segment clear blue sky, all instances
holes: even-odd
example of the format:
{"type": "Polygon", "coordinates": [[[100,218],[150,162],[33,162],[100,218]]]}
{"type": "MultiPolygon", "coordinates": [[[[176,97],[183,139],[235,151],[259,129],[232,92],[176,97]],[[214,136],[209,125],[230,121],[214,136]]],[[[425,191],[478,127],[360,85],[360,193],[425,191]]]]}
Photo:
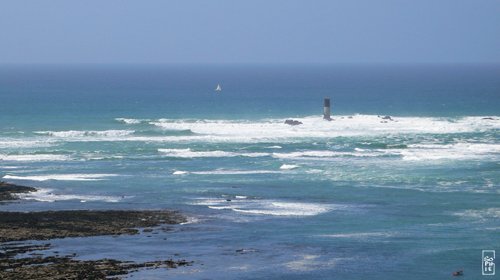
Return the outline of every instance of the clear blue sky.
{"type": "Polygon", "coordinates": [[[1,0],[0,5],[0,63],[500,63],[500,0],[296,0],[178,0],[87,0],[83,1],[61,0],[1,0]]]}

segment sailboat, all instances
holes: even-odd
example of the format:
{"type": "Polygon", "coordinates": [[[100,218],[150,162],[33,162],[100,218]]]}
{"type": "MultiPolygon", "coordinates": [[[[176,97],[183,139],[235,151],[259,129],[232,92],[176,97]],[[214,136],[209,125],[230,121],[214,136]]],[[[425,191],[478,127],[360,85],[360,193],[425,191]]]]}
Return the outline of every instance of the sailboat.
{"type": "Polygon", "coordinates": [[[217,84],[217,87],[215,89],[216,92],[221,92],[222,90],[221,86],[219,85],[221,84],[217,84]]]}

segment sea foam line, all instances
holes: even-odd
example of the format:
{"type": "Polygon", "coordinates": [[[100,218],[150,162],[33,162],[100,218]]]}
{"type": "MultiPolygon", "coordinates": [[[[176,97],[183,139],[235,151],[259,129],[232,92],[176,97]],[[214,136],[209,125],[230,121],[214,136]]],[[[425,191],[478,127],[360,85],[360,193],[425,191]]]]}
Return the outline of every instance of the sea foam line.
{"type": "Polygon", "coordinates": [[[479,221],[484,221],[488,219],[499,219],[500,217],[500,208],[488,208],[484,209],[471,209],[459,212],[457,212],[453,213],[453,215],[465,218],[473,219],[479,221]]]}
{"type": "Polygon", "coordinates": [[[90,137],[118,137],[130,135],[134,133],[134,130],[106,130],[102,131],[90,130],[70,130],[66,131],[34,131],[35,134],[64,138],[90,137]]]}
{"type": "Polygon", "coordinates": [[[88,195],[66,194],[58,194],[54,193],[54,190],[50,189],[39,189],[35,192],[32,192],[20,194],[17,195],[20,199],[42,201],[40,202],[50,202],[72,200],[78,200],[83,203],[83,202],[92,201],[117,202],[121,201],[124,197],[109,196],[95,195],[88,195]]]}
{"type": "Polygon", "coordinates": [[[7,138],[3,138],[1,139],[0,140],[0,147],[1,149],[10,148],[29,148],[50,147],[56,145],[56,141],[48,139],[23,139],[7,138]]]}
{"type": "Polygon", "coordinates": [[[492,158],[500,156],[500,144],[492,143],[465,143],[458,143],[441,145],[435,144],[421,144],[409,145],[407,149],[399,150],[404,160],[414,161],[431,160],[442,160],[446,159],[453,160],[458,160],[478,158],[485,158],[490,157],[492,158]]]}
{"type": "Polygon", "coordinates": [[[250,140],[300,138],[328,138],[342,136],[376,135],[391,134],[420,133],[454,133],[473,132],[500,129],[500,119],[496,117],[492,120],[481,117],[467,117],[455,119],[422,117],[394,117],[392,121],[386,121],[375,115],[355,115],[353,116],[336,116],[334,121],[326,122],[317,116],[296,119],[303,124],[292,127],[283,123],[283,119],[272,119],[252,121],[208,120],[174,120],[162,119],[150,122],[150,124],[169,130],[189,130],[200,135],[209,135],[227,139],[228,141],[245,138],[250,140]]]}
{"type": "Polygon", "coordinates": [[[146,122],[151,120],[147,119],[141,119],[125,118],[115,118],[116,121],[121,122],[127,124],[140,124],[142,122],[146,122]]]}
{"type": "Polygon", "coordinates": [[[104,180],[110,177],[119,176],[116,174],[46,174],[42,175],[22,176],[11,175],[8,174],[2,177],[5,179],[18,180],[45,181],[51,180],[64,181],[95,181],[104,180]]]}
{"type": "MultiPolygon", "coordinates": [[[[353,116],[335,116],[335,121],[327,122],[316,116],[295,118],[303,124],[295,126],[284,125],[284,119],[264,119],[252,121],[244,120],[217,120],[161,119],[152,121],[135,119],[116,118],[120,121],[131,124],[141,121],[166,130],[192,131],[194,135],[160,136],[144,136],[136,135],[134,130],[102,130],[37,131],[36,134],[53,137],[58,140],[71,141],[127,141],[150,142],[239,142],[243,143],[268,142],[281,143],[303,141],[303,139],[320,138],[332,138],[342,136],[348,137],[353,136],[372,136],[402,134],[438,134],[495,131],[500,129],[500,117],[487,118],[483,117],[443,118],[419,117],[393,117],[393,121],[386,121],[375,115],[355,115],[353,116]]],[[[277,145],[269,147],[277,148],[282,146],[277,145]]]]}
{"type": "Polygon", "coordinates": [[[269,156],[269,153],[239,153],[223,151],[218,150],[212,151],[193,151],[188,148],[186,149],[158,149],[158,152],[162,153],[164,156],[182,158],[187,158],[210,157],[236,157],[240,156],[243,157],[260,157],[269,156]]]}
{"type": "Polygon", "coordinates": [[[391,232],[353,232],[355,233],[350,233],[330,234],[326,234],[318,235],[319,237],[338,238],[356,239],[377,238],[377,237],[386,238],[394,236],[395,234],[391,232]]]}
{"type": "Polygon", "coordinates": [[[34,154],[20,155],[0,154],[0,160],[9,161],[27,161],[31,162],[36,161],[68,161],[72,158],[66,155],[44,154],[34,154]]]}
{"type": "Polygon", "coordinates": [[[204,175],[242,175],[263,174],[277,174],[282,173],[282,171],[268,170],[237,170],[219,169],[215,169],[217,170],[201,171],[194,171],[190,172],[184,171],[177,171],[173,173],[176,175],[187,174],[187,173],[191,174],[204,175]]]}
{"type": "Polygon", "coordinates": [[[279,216],[312,216],[322,214],[333,210],[345,208],[345,206],[329,204],[315,203],[294,202],[271,200],[248,199],[246,196],[235,196],[232,200],[225,199],[203,198],[198,199],[192,204],[206,206],[211,209],[218,210],[230,210],[238,213],[254,215],[279,216]]]}

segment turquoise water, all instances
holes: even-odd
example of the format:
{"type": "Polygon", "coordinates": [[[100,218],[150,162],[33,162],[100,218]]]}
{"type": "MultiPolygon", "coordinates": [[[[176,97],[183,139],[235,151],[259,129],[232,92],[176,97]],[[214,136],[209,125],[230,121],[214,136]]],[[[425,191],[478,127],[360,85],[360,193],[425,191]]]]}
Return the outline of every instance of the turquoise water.
{"type": "Polygon", "coordinates": [[[109,257],[138,260],[181,258],[196,261],[192,267],[163,271],[143,271],[129,277],[139,279],[197,279],[305,279],[444,279],[460,268],[465,271],[464,279],[480,279],[481,275],[481,249],[500,249],[500,79],[500,67],[492,65],[446,66],[307,66],[194,66],[5,66],[0,69],[0,179],[40,187],[39,193],[26,196],[18,203],[0,205],[0,210],[97,209],[178,209],[190,216],[189,223],[150,235],[59,240],[54,242],[57,252],[77,253],[80,258],[109,257]],[[332,97],[333,122],[322,121],[322,105],[324,96],[332,97]],[[283,123],[288,117],[301,121],[300,126],[289,126],[283,123]],[[220,94],[213,91],[218,82],[224,88],[220,94]],[[381,119],[388,114],[393,120],[381,119]]]}

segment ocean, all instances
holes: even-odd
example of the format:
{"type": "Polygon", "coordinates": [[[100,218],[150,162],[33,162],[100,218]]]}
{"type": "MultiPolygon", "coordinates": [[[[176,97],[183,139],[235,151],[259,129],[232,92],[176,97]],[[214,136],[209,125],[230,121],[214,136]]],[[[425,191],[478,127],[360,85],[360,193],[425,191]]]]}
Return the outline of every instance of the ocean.
{"type": "Polygon", "coordinates": [[[0,211],[28,211],[76,209],[177,209],[189,217],[189,222],[154,235],[145,234],[115,237],[70,238],[55,240],[53,250],[65,254],[76,253],[78,259],[109,258],[140,261],[173,258],[194,261],[192,266],[167,270],[147,270],[127,275],[132,279],[448,279],[453,271],[464,269],[463,279],[481,279],[481,250],[500,249],[500,65],[66,65],[0,66],[0,180],[37,187],[39,192],[23,195],[21,202],[0,204],[0,211]],[[324,97],[332,98],[332,121],[322,120],[324,97]],[[295,126],[284,124],[286,118],[303,122],[295,126]],[[221,92],[213,91],[218,83],[223,87],[221,92]]]}

